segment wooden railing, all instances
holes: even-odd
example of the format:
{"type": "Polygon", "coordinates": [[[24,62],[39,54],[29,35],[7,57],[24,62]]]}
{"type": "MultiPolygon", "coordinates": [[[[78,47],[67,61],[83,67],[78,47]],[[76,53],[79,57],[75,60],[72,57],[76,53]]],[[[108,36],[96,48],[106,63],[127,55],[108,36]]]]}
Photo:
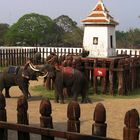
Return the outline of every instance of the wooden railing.
{"type": "MultiPolygon", "coordinates": [[[[0,139],[3,140],[8,140],[8,130],[13,130],[17,131],[17,136],[18,140],[30,140],[30,133],[41,135],[41,139],[43,140],[47,139],[48,140],[54,140],[55,137],[62,138],[69,140],[114,140],[116,139],[108,138],[106,136],[107,129],[106,118],[106,110],[103,104],[99,103],[96,105],[95,110],[93,114],[93,119],[94,121],[92,125],[92,135],[80,134],[80,114],[81,116],[80,106],[77,102],[73,101],[68,104],[67,111],[67,115],[68,119],[67,124],[67,131],[65,132],[53,129],[52,115],[51,117],[52,110],[51,103],[48,99],[42,99],[40,106],[40,115],[41,113],[40,122],[40,127],[36,127],[32,126],[29,125],[28,114],[28,103],[25,97],[21,96],[18,100],[17,105],[17,123],[19,124],[5,122],[7,121],[7,113],[5,108],[6,106],[6,102],[4,97],[3,94],[0,94],[0,139]]],[[[124,120],[125,126],[123,129],[123,140],[138,140],[139,138],[139,115],[136,109],[132,109],[127,112],[124,120]]]]}

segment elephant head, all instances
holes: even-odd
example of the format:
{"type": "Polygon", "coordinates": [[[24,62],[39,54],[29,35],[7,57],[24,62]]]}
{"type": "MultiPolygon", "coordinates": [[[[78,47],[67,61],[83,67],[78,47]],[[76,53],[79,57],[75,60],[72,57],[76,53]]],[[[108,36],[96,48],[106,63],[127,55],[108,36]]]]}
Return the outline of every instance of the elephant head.
{"type": "Polygon", "coordinates": [[[56,70],[55,66],[54,66],[50,64],[45,64],[45,65],[41,67],[39,71],[42,73],[42,77],[46,78],[47,77],[52,78],[50,79],[54,79],[55,78],[56,70]]]}
{"type": "Polygon", "coordinates": [[[27,61],[23,69],[22,73],[22,77],[23,77],[29,80],[37,80],[37,77],[41,75],[41,74],[40,70],[35,67],[30,61],[27,61]]]}

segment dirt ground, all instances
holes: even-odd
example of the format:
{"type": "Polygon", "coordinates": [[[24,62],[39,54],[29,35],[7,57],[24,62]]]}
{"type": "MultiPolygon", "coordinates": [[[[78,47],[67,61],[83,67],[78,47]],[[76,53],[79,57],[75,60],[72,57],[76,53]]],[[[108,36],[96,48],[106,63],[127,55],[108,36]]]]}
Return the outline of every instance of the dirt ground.
{"type": "MultiPolygon", "coordinates": [[[[96,105],[100,102],[101,103],[105,106],[107,114],[107,121],[106,119],[107,127],[107,137],[122,139],[123,137],[124,118],[127,111],[134,108],[138,110],[139,113],[140,111],[140,99],[104,99],[106,100],[95,101],[94,100],[92,104],[80,104],[81,110],[81,119],[80,117],[81,125],[81,133],[87,134],[91,134],[92,133],[93,115],[94,110],[96,105]]],[[[55,104],[53,100],[51,101],[52,105],[52,113],[54,128],[58,130],[66,131],[67,127],[66,128],[67,116],[67,103],[65,104],[60,104],[56,103],[55,104]]],[[[13,97],[9,99],[6,99],[6,105],[8,122],[11,122],[16,123],[16,113],[17,100],[20,95],[22,95],[21,91],[16,87],[12,87],[10,90],[10,95],[13,97]]],[[[29,122],[30,124],[35,126],[39,126],[39,119],[40,115],[39,112],[39,108],[40,102],[42,97],[39,94],[31,92],[32,97],[29,101],[29,107],[28,111],[29,115],[29,122]]],[[[42,84],[42,80],[41,79],[37,82],[38,81],[33,82],[35,81],[30,82],[30,87],[35,85],[42,84]]],[[[15,135],[16,134],[12,132],[14,131],[10,131],[9,139],[12,140],[16,140],[15,135]]],[[[36,140],[40,139],[40,137],[35,135],[31,135],[32,139],[36,140]]]]}

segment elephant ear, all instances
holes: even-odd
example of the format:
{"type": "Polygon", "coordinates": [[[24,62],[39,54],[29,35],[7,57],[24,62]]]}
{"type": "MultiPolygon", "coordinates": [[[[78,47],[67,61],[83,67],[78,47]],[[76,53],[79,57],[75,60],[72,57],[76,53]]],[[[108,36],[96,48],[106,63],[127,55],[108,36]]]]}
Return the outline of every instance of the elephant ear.
{"type": "Polygon", "coordinates": [[[26,64],[25,64],[23,69],[22,76],[23,77],[27,79],[33,80],[37,80],[37,79],[36,76],[37,78],[36,72],[40,72],[40,70],[36,68],[37,67],[33,65],[31,61],[32,60],[27,60],[26,64]]]}
{"type": "Polygon", "coordinates": [[[27,71],[28,68],[30,63],[32,62],[29,60],[27,60],[26,64],[24,66],[22,73],[22,77],[28,79],[29,79],[29,75],[27,71]]]}
{"type": "Polygon", "coordinates": [[[22,77],[28,79],[30,79],[29,75],[27,71],[27,69],[23,69],[22,73],[22,77]]]}
{"type": "Polygon", "coordinates": [[[24,70],[22,73],[22,77],[28,79],[30,79],[28,75],[24,70]]]}

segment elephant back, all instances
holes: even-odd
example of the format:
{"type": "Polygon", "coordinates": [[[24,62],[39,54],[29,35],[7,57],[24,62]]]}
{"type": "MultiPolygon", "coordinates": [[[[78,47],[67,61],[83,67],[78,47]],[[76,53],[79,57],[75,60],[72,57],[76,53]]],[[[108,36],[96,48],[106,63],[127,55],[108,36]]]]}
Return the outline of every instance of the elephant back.
{"type": "Polygon", "coordinates": [[[19,66],[9,66],[7,70],[7,73],[12,74],[17,74],[20,68],[19,66]]]}
{"type": "Polygon", "coordinates": [[[71,67],[63,67],[62,70],[63,73],[69,75],[73,75],[74,73],[74,69],[71,67]]]}

